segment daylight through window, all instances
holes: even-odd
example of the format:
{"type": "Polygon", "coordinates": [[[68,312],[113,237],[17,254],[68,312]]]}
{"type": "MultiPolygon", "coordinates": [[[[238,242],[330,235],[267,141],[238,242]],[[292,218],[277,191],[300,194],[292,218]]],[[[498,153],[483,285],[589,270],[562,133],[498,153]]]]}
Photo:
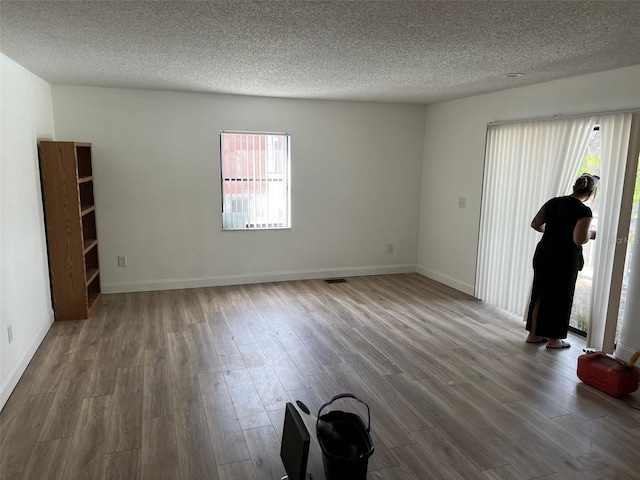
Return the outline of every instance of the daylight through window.
{"type": "Polygon", "coordinates": [[[223,230],[267,229],[290,228],[290,136],[285,133],[227,132],[221,132],[220,143],[221,149],[222,203],[222,216],[223,230]]]}

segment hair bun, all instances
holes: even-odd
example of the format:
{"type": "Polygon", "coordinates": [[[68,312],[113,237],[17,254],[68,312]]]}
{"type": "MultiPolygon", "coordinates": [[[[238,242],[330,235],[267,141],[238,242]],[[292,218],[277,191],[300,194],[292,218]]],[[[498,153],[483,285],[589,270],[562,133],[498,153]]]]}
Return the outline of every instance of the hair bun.
{"type": "Polygon", "coordinates": [[[596,190],[599,179],[599,177],[588,173],[584,173],[576,180],[573,188],[574,192],[580,193],[582,194],[591,193],[596,190]]]}

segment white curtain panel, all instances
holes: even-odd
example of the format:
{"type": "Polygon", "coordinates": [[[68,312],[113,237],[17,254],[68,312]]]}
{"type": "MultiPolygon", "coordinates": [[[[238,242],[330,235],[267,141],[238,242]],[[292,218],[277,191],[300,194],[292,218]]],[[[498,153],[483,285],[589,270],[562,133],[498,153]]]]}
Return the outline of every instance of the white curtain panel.
{"type": "Polygon", "coordinates": [[[571,193],[571,187],[584,154],[590,134],[596,123],[596,116],[525,123],[488,126],[487,136],[476,285],[475,293],[477,298],[518,315],[523,315],[528,305],[533,276],[532,259],[540,234],[530,228],[531,221],[541,206],[550,198],[571,193]]]}
{"type": "Polygon", "coordinates": [[[599,118],[601,141],[601,178],[597,194],[600,198],[599,203],[598,235],[594,245],[594,275],[592,287],[591,314],[587,339],[588,347],[613,353],[615,338],[615,326],[617,316],[611,320],[607,329],[607,314],[618,231],[619,215],[622,198],[630,136],[633,114],[628,114],[607,115],[599,118]]]}

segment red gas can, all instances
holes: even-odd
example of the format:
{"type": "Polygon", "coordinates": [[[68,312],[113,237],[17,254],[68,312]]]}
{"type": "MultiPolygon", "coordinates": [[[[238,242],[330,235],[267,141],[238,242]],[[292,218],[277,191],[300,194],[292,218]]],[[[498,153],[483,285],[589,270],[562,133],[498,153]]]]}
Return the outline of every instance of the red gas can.
{"type": "Polygon", "coordinates": [[[633,363],[628,364],[612,357],[603,352],[593,352],[584,354],[578,357],[577,375],[583,382],[608,394],[615,397],[621,397],[637,390],[639,382],[640,376],[638,368],[633,366],[633,363]]]}

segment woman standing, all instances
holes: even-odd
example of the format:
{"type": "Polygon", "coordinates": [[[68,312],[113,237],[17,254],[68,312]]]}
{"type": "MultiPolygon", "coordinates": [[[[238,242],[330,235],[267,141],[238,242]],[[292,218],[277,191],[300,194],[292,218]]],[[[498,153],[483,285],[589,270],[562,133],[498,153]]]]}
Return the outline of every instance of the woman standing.
{"type": "Polygon", "coordinates": [[[562,340],[567,336],[577,276],[584,264],[581,246],[595,237],[595,232],[590,230],[592,218],[592,210],[583,203],[594,197],[600,177],[588,174],[584,174],[575,181],[572,195],[553,198],[543,205],[531,223],[532,228],[544,234],[537,246],[533,260],[534,279],[526,326],[528,333],[526,343],[547,343],[546,348],[551,349],[569,348],[570,344],[562,340]]]}

